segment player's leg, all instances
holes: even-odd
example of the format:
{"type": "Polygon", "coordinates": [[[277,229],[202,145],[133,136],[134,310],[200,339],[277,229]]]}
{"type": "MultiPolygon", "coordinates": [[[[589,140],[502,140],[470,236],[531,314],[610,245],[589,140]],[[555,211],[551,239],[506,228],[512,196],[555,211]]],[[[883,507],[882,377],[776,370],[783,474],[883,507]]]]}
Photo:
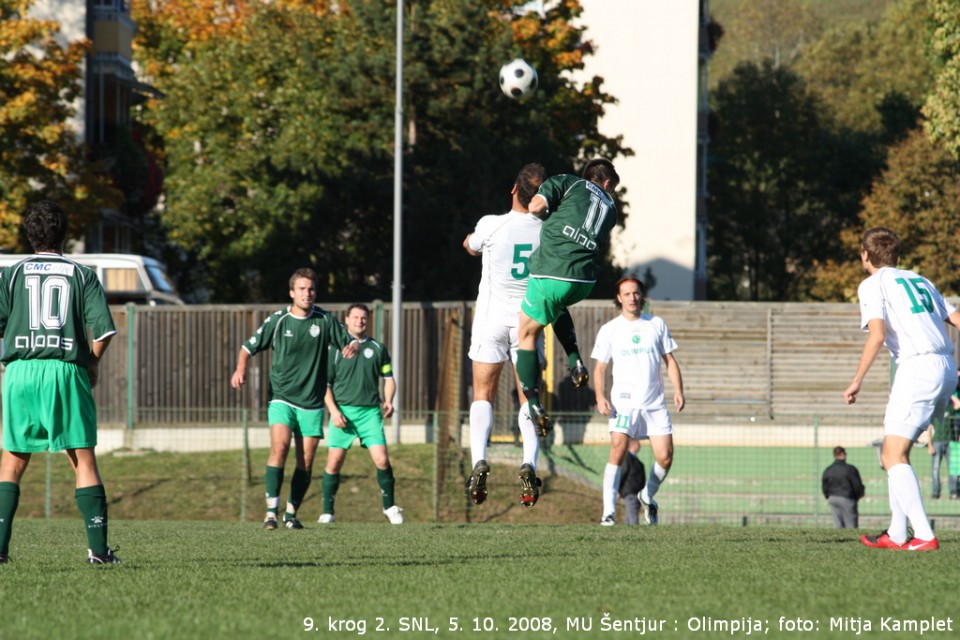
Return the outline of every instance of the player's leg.
{"type": "Polygon", "coordinates": [[[88,562],[95,564],[103,564],[120,563],[107,546],[108,534],[108,509],[105,489],[98,468],[94,448],[66,449],[67,456],[76,476],[75,500],[78,508],[82,515],[88,541],[88,562]]]}
{"type": "Polygon", "coordinates": [[[298,511],[308,491],[312,481],[312,468],[317,447],[323,435],[322,423],[324,415],[324,410],[310,410],[296,409],[296,416],[297,423],[293,431],[295,447],[295,466],[283,519],[285,527],[289,529],[302,529],[303,527],[297,516],[298,511]]]}
{"type": "Polygon", "coordinates": [[[607,463],[605,467],[602,483],[602,493],[603,509],[601,524],[605,526],[612,526],[615,522],[616,500],[619,492],[620,466],[626,453],[629,440],[628,432],[630,415],[623,414],[610,421],[610,449],[607,463]]]}
{"type": "MultiPolygon", "coordinates": [[[[542,411],[539,396],[539,390],[541,379],[541,373],[537,351],[537,340],[542,333],[545,324],[521,311],[518,332],[518,344],[516,370],[522,390],[531,408],[531,417],[538,417],[542,411]]],[[[538,425],[543,432],[543,425],[538,425]]]]}
{"type": "MultiPolygon", "coordinates": [[[[494,363],[474,360],[472,364],[473,380],[473,400],[471,404],[469,417],[472,466],[472,472],[468,482],[468,492],[472,501],[476,504],[482,504],[487,498],[486,480],[490,469],[486,459],[486,449],[493,423],[493,403],[503,365],[502,361],[494,363]]],[[[484,357],[475,352],[471,357],[484,357]]]]}
{"type": "MultiPolygon", "coordinates": [[[[924,508],[918,480],[909,460],[909,453],[912,447],[912,438],[888,434],[884,436],[881,454],[882,463],[888,474],[888,484],[891,495],[895,497],[900,508],[913,529],[914,540],[929,542],[935,538],[924,508]]],[[[887,534],[893,541],[900,544],[908,543],[905,522],[892,522],[887,534]]]]}
{"type": "Polygon", "coordinates": [[[387,448],[385,444],[370,444],[368,448],[372,460],[377,470],[377,482],[380,489],[384,514],[392,524],[402,524],[404,520],[401,508],[395,504],[395,478],[392,466],[389,459],[387,448]]]}
{"type": "MultiPolygon", "coordinates": [[[[8,450],[5,442],[5,447],[0,456],[0,564],[7,563],[9,556],[9,544],[12,533],[12,523],[19,504],[20,492],[20,481],[29,463],[31,457],[31,453],[19,453],[8,450]]],[[[11,423],[7,421],[5,416],[4,424],[8,425],[4,432],[5,440],[11,423]]],[[[7,413],[8,402],[4,402],[3,411],[7,413]]]]}
{"type": "Polygon", "coordinates": [[[575,388],[582,388],[589,380],[589,373],[581,358],[574,324],[571,314],[566,307],[562,311],[552,323],[554,333],[568,357],[568,363],[573,384],[575,388]]]}
{"type": "Polygon", "coordinates": [[[931,476],[932,485],[931,495],[932,499],[939,499],[941,494],[941,489],[940,470],[945,448],[950,443],[944,442],[934,442],[932,445],[933,449],[932,453],[931,476]]]}
{"type": "Polygon", "coordinates": [[[646,522],[650,525],[657,525],[659,521],[658,513],[659,509],[658,504],[654,499],[672,464],[673,452],[672,425],[668,410],[664,407],[660,407],[650,410],[642,411],[642,426],[638,429],[638,433],[649,438],[651,447],[654,457],[654,463],[651,467],[645,486],[638,495],[643,509],[646,522]]]}
{"type": "MultiPolygon", "coordinates": [[[[323,502],[322,513],[319,520],[320,523],[330,523],[334,521],[336,495],[338,491],[341,478],[340,473],[347,454],[348,448],[333,447],[328,440],[328,453],[322,483],[323,502]]],[[[332,429],[329,436],[333,436],[332,429]]]]}
{"type": "Polygon", "coordinates": [[[292,437],[292,430],[288,423],[292,421],[292,416],[286,414],[286,408],[292,412],[292,407],[275,402],[270,404],[268,411],[268,418],[271,422],[270,429],[270,439],[271,445],[264,476],[265,485],[266,514],[262,528],[270,530],[275,529],[279,526],[278,517],[280,494],[284,477],[284,469],[292,437]],[[274,421],[274,416],[278,413],[284,413],[283,422],[274,421]]]}
{"type": "MultiPolygon", "coordinates": [[[[519,379],[514,368],[514,373],[517,390],[519,407],[518,416],[518,425],[522,440],[523,451],[522,464],[528,464],[535,470],[536,470],[540,446],[540,439],[530,414],[527,399],[522,390],[519,379]]],[[[538,348],[543,346],[539,344],[538,348]]]]}

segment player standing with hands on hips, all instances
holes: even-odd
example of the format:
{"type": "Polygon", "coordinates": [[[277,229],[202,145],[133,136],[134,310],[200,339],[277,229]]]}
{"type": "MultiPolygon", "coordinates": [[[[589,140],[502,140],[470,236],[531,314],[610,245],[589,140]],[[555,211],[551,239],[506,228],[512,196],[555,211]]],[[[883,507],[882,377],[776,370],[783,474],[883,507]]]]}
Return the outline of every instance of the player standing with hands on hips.
{"type": "Polygon", "coordinates": [[[19,502],[20,482],[34,451],[65,451],[76,476],[75,501],[83,517],[88,543],[88,563],[100,565],[121,563],[107,543],[108,511],[106,496],[96,459],[97,429],[96,407],[91,389],[98,383],[99,362],[116,331],[102,286],[95,272],[61,256],[68,229],[68,215],[53,201],[40,201],[27,209],[22,226],[36,255],[0,272],[0,334],[3,338],[2,362],[7,366],[3,381],[3,452],[0,461],[0,563],[8,562],[12,523],[19,502]],[[88,343],[87,327],[94,338],[88,343]]]}
{"type": "Polygon", "coordinates": [[[269,530],[278,528],[279,497],[291,441],[295,442],[296,463],[283,521],[287,529],[303,529],[296,513],[310,486],[313,460],[319,441],[323,436],[324,399],[327,387],[328,348],[332,345],[343,350],[345,357],[354,357],[358,344],[335,317],[314,304],[316,297],[316,276],[313,270],[302,267],[289,278],[291,305],[270,315],[241,348],[231,383],[237,390],[245,383],[247,365],[250,358],[263,350],[274,349],[269,379],[268,422],[270,426],[271,447],[265,471],[266,515],[262,528],[269,530]]]}
{"type": "Polygon", "coordinates": [[[886,346],[894,359],[896,371],[885,413],[881,460],[883,468],[887,471],[891,520],[888,529],[877,536],[862,535],[861,542],[868,547],[910,551],[931,551],[940,549],[925,512],[918,481],[909,459],[912,445],[935,416],[942,416],[956,385],[957,377],[952,344],[945,330],[945,322],[960,329],[960,313],[944,299],[933,283],[912,271],[897,269],[901,246],[899,237],[888,228],[876,227],[864,232],[860,256],[863,267],[869,275],[860,285],[858,291],[861,314],[861,326],[868,334],[855,376],[843,395],[847,405],[855,402],[864,378],[881,349],[886,346]],[[908,520],[913,529],[913,538],[908,538],[908,520]]]}
{"type": "Polygon", "coordinates": [[[662,318],[643,313],[646,291],[645,285],[636,278],[628,277],[617,282],[616,304],[621,310],[621,315],[602,326],[598,333],[591,356],[596,360],[594,375],[595,394],[598,412],[609,417],[610,452],[603,478],[603,510],[601,525],[609,526],[615,525],[615,508],[619,485],[620,467],[626,454],[630,438],[649,439],[655,459],[644,488],[637,494],[648,525],[658,525],[658,504],[653,498],[672,465],[673,451],[672,426],[665,399],[661,373],[661,362],[666,363],[668,376],[674,389],[673,403],[678,412],[683,410],[685,402],[681,371],[673,353],[678,348],[662,318]],[[613,387],[608,402],[605,392],[606,366],[613,359],[613,387]]]}

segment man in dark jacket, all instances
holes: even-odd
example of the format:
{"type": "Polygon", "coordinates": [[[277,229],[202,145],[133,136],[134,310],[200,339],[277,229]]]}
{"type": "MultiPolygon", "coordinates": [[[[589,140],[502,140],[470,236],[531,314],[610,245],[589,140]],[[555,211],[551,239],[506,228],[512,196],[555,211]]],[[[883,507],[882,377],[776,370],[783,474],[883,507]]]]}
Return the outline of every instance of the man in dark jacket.
{"type": "Polygon", "coordinates": [[[846,462],[846,453],[843,447],[837,446],[833,450],[835,461],[825,469],[822,478],[822,488],[823,494],[831,506],[834,522],[836,528],[858,528],[858,500],[864,496],[865,490],[859,473],[856,467],[846,462]]]}

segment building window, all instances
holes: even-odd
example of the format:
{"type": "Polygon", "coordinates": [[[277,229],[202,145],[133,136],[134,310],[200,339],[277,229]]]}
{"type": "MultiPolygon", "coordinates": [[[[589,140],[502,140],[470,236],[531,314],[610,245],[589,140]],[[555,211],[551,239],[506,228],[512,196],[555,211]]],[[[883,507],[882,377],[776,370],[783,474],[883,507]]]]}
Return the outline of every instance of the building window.
{"type": "Polygon", "coordinates": [[[93,0],[93,7],[96,9],[111,9],[122,12],[125,11],[125,0],[93,0]]]}

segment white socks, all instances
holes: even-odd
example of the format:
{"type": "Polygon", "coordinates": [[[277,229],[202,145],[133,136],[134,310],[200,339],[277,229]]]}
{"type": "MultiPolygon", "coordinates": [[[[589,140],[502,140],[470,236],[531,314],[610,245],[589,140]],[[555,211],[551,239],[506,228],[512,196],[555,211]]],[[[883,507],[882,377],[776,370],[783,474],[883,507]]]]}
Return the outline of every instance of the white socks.
{"type": "Polygon", "coordinates": [[[529,464],[536,470],[537,461],[539,450],[539,438],[530,416],[528,403],[524,402],[518,413],[518,423],[523,442],[523,464],[529,464]]]}
{"type": "Polygon", "coordinates": [[[470,425],[470,435],[472,463],[475,466],[479,460],[486,458],[486,447],[492,427],[493,417],[492,403],[485,401],[475,401],[471,404],[469,417],[470,425]]]}
{"type": "Polygon", "coordinates": [[[616,499],[619,491],[620,469],[619,465],[607,463],[604,470],[602,489],[603,501],[603,516],[611,515],[615,514],[616,499]]]}
{"type": "Polygon", "coordinates": [[[915,537],[926,541],[931,540],[935,537],[924,509],[918,480],[912,467],[908,464],[897,464],[888,469],[888,485],[892,515],[888,535],[893,541],[901,544],[906,541],[907,535],[906,526],[908,521],[912,525],[915,537]]]}
{"type": "Polygon", "coordinates": [[[664,480],[668,473],[668,469],[664,469],[660,464],[655,461],[647,479],[646,485],[642,492],[646,497],[648,503],[658,491],[661,483],[664,480]]]}

